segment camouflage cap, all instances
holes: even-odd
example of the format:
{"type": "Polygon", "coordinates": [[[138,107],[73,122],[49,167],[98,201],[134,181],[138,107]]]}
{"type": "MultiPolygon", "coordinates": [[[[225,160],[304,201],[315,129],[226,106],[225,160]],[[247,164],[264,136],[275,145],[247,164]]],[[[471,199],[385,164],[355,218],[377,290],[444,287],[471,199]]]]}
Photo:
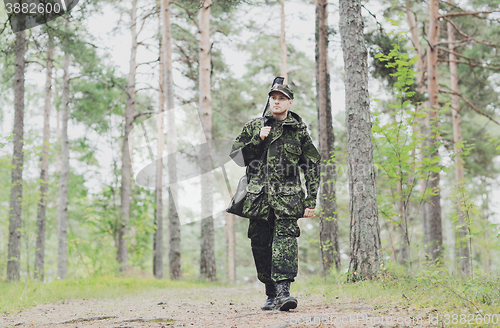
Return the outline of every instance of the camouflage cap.
{"type": "Polygon", "coordinates": [[[289,86],[288,85],[278,84],[274,84],[271,88],[269,93],[267,94],[270,96],[272,92],[279,92],[283,94],[288,98],[290,99],[294,99],[293,92],[289,86]]]}

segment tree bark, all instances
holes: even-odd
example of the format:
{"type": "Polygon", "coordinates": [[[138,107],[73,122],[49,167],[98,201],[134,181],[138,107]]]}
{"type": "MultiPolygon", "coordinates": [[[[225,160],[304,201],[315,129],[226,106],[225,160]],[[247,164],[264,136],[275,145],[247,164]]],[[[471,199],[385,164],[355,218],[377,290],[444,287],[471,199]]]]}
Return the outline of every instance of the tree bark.
{"type": "Polygon", "coordinates": [[[227,250],[228,278],[230,284],[234,284],[236,279],[236,256],[235,252],[236,248],[235,241],[234,214],[226,213],[226,226],[225,224],[226,230],[227,250]]]}
{"type": "MultiPolygon", "coordinates": [[[[438,50],[437,46],[439,31],[439,23],[438,16],[439,0],[430,0],[429,8],[430,12],[429,20],[430,24],[428,34],[427,66],[428,70],[427,74],[428,82],[428,93],[430,105],[429,116],[429,124],[428,128],[429,137],[427,141],[430,151],[429,157],[435,159],[439,157],[438,148],[438,136],[437,138],[439,105],[438,98],[438,50]]],[[[439,172],[431,172],[426,187],[431,189],[434,194],[428,200],[424,202],[423,207],[427,220],[425,226],[427,230],[423,233],[429,237],[426,247],[426,257],[434,263],[442,256],[442,230],[441,217],[440,188],[439,186],[440,176],[439,172]]]]}
{"type": "MultiPolygon", "coordinates": [[[[211,113],[211,88],[210,75],[211,69],[210,46],[210,12],[211,0],[203,0],[200,15],[199,29],[201,34],[200,41],[199,64],[200,105],[201,121],[203,127],[209,150],[211,149],[212,130],[211,113]]],[[[202,278],[209,280],[216,280],[216,273],[214,243],[213,209],[212,190],[212,177],[210,173],[201,175],[201,187],[202,191],[201,200],[201,215],[206,218],[201,219],[201,244],[200,267],[200,274],[202,278]]],[[[201,160],[201,164],[203,172],[210,172],[212,166],[211,162],[210,151],[207,151],[207,154],[203,154],[201,160]]]]}
{"type": "Polygon", "coordinates": [[[68,219],[69,165],[69,143],[68,132],[69,110],[69,89],[70,85],[69,74],[70,54],[66,51],[64,55],[63,64],[63,68],[64,72],[63,77],[63,85],[60,110],[62,114],[61,123],[61,166],[59,186],[58,213],[58,278],[62,280],[67,278],[67,241],[68,219]]]}
{"type": "MultiPolygon", "coordinates": [[[[160,39],[159,50],[159,112],[157,122],[157,144],[156,167],[155,194],[155,201],[156,205],[155,210],[155,217],[154,222],[155,228],[154,245],[153,268],[154,276],[159,279],[163,278],[163,221],[162,186],[163,162],[163,158],[164,138],[163,129],[165,94],[164,67],[164,56],[162,44],[162,39],[160,39]]],[[[162,21],[162,16],[159,15],[160,31],[161,33],[162,21]]]]}
{"type": "MultiPolygon", "coordinates": [[[[426,68],[426,64],[425,55],[422,50],[422,47],[420,43],[421,38],[419,33],[419,29],[415,13],[412,11],[411,0],[406,0],[406,14],[410,31],[411,39],[418,57],[416,64],[416,68],[418,73],[416,76],[416,80],[418,87],[417,89],[419,93],[423,94],[427,88],[425,76],[426,68]]],[[[415,118],[415,123],[413,127],[413,131],[416,136],[420,133],[424,135],[429,136],[428,124],[429,116],[422,119],[415,118]]],[[[422,219],[424,235],[424,245],[429,243],[427,234],[425,233],[427,230],[427,223],[429,220],[427,216],[427,212],[422,206],[422,219]]],[[[421,179],[417,182],[420,186],[420,190],[423,194],[425,190],[426,180],[421,179]]],[[[428,102],[426,101],[421,104],[416,104],[416,112],[423,108],[428,108],[428,102]]],[[[420,151],[418,155],[421,163],[423,160],[423,152],[420,151]]],[[[419,143],[418,148],[421,150],[423,149],[423,143],[419,143]]],[[[410,204],[407,205],[406,213],[409,213],[409,208],[410,204]]],[[[411,152],[415,155],[415,149],[411,152]]]]}
{"type": "Polygon", "coordinates": [[[118,237],[117,244],[117,259],[120,266],[120,271],[123,272],[127,270],[128,266],[128,248],[127,243],[128,228],[130,216],[131,177],[131,158],[129,146],[129,135],[133,127],[133,118],[135,111],[135,102],[136,94],[135,85],[137,42],[137,0],[133,0],[131,14],[131,36],[132,40],[130,62],[127,86],[127,94],[125,120],[122,155],[121,180],[121,213],[117,231],[118,237]]]}
{"type": "Polygon", "coordinates": [[[49,147],[50,131],[50,117],[52,82],[53,53],[54,49],[52,35],[49,33],[47,53],[46,74],[45,91],[44,114],[44,122],[42,148],[41,156],[40,160],[41,164],[40,183],[40,199],[38,204],[37,223],[37,233],[35,259],[35,278],[39,280],[43,281],[44,277],[44,259],[45,241],[46,219],[46,211],[48,184],[49,147]]]}
{"type": "Polygon", "coordinates": [[[467,241],[467,233],[468,229],[465,214],[462,208],[462,197],[464,182],[463,160],[461,156],[461,149],[458,145],[462,142],[461,123],[461,117],[459,113],[459,90],[456,58],[455,51],[455,32],[452,24],[448,22],[447,28],[449,47],[449,59],[451,91],[455,93],[451,95],[452,116],[454,141],[455,163],[455,177],[459,192],[456,201],[456,205],[458,214],[456,242],[456,258],[459,259],[460,269],[463,274],[470,274],[469,255],[469,249],[467,241]]]}
{"type": "Polygon", "coordinates": [[[177,199],[177,189],[174,184],[177,180],[177,171],[175,154],[177,151],[177,131],[175,121],[174,100],[174,89],[172,73],[172,60],[170,11],[169,0],[162,0],[163,12],[163,43],[165,59],[164,61],[165,69],[165,88],[167,104],[167,125],[168,137],[167,141],[168,165],[169,186],[168,197],[169,238],[169,258],[170,278],[174,280],[178,280],[182,278],[181,263],[181,254],[180,243],[181,239],[180,228],[180,222],[176,207],[177,199]]]}
{"type": "Polygon", "coordinates": [[[331,96],[330,85],[330,77],[328,63],[328,19],[327,0],[316,0],[316,87],[317,93],[316,98],[318,114],[318,125],[319,149],[322,159],[322,170],[320,190],[320,249],[324,274],[327,274],[334,265],[337,270],[340,270],[340,257],[338,239],[337,204],[336,201],[336,170],[334,148],[335,139],[332,122],[331,96]]]}
{"type": "Polygon", "coordinates": [[[280,0],[281,20],[280,46],[281,52],[280,73],[281,76],[284,77],[284,83],[288,85],[287,66],[287,47],[285,35],[285,19],[284,4],[285,0],[280,0]]]}
{"type": "Polygon", "coordinates": [[[379,252],[381,247],[380,234],[378,219],[377,195],[375,185],[375,174],[373,164],[373,150],[371,130],[371,121],[369,108],[367,50],[365,46],[363,31],[364,25],[361,13],[361,5],[360,0],[340,0],[340,29],[345,71],[347,155],[350,199],[349,209],[350,217],[350,252],[349,281],[355,281],[365,279],[373,279],[379,275],[381,261],[379,252]]]}
{"type": "Polygon", "coordinates": [[[400,179],[397,183],[397,194],[400,198],[397,203],[399,218],[398,218],[400,222],[398,226],[399,234],[400,238],[399,249],[398,248],[399,253],[399,257],[397,263],[405,265],[408,264],[409,254],[409,249],[407,231],[407,218],[404,203],[404,197],[402,189],[402,182],[400,179]]]}
{"type": "Polygon", "coordinates": [[[13,147],[12,168],[12,180],[10,200],[9,223],[8,259],[7,266],[7,281],[18,281],[20,277],[20,248],[21,234],[22,210],[22,190],[23,158],[23,140],[24,118],[24,93],[25,89],[24,85],[25,63],[25,30],[16,33],[15,50],[15,65],[14,88],[14,111],[13,147]]]}

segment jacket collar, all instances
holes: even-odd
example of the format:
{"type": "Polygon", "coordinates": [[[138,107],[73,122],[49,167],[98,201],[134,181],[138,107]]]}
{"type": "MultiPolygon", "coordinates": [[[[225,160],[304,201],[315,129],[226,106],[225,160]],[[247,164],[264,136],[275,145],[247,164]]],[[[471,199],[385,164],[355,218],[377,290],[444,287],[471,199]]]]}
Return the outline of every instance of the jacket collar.
{"type": "MultiPolygon", "coordinates": [[[[287,116],[283,122],[283,125],[288,125],[294,127],[300,124],[302,120],[299,115],[289,110],[288,111],[287,116]]],[[[264,116],[265,120],[264,123],[271,122],[269,121],[275,120],[275,119],[270,111],[271,110],[266,110],[266,112],[264,116]]]]}

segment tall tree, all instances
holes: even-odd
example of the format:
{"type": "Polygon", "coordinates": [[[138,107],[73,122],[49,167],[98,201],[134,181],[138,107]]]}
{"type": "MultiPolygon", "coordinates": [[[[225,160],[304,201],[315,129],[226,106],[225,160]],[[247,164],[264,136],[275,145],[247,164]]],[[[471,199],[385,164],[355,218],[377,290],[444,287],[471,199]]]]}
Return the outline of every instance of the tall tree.
{"type": "MultiPolygon", "coordinates": [[[[429,22],[427,56],[427,83],[429,102],[430,106],[429,113],[429,120],[425,120],[428,125],[424,128],[428,137],[427,142],[430,151],[427,155],[431,160],[436,161],[435,165],[439,165],[438,140],[438,119],[439,109],[438,94],[439,90],[438,85],[438,53],[439,19],[438,14],[439,4],[439,0],[430,0],[429,5],[429,22]]],[[[431,172],[425,186],[430,190],[431,194],[426,202],[425,200],[423,206],[425,223],[424,224],[424,236],[428,237],[426,248],[426,255],[430,261],[434,262],[441,258],[442,252],[442,232],[440,194],[440,174],[438,170],[437,172],[431,172]]]]}
{"type": "MultiPolygon", "coordinates": [[[[155,229],[153,259],[153,273],[156,278],[163,278],[163,212],[162,185],[163,163],[164,133],[163,135],[164,105],[165,101],[164,58],[164,53],[162,45],[162,38],[160,38],[159,49],[159,112],[157,120],[157,148],[156,163],[155,186],[155,219],[154,221],[155,229]]],[[[159,21],[160,33],[162,29],[162,15],[160,12],[159,21]]]]}
{"type": "Polygon", "coordinates": [[[24,85],[25,73],[25,31],[22,30],[16,33],[15,50],[14,100],[14,106],[15,114],[14,114],[12,172],[12,180],[10,200],[9,223],[8,259],[7,266],[7,281],[18,281],[20,276],[20,247],[21,235],[22,209],[21,205],[22,197],[23,152],[24,107],[24,93],[25,89],[24,85]]]}
{"type": "MultiPolygon", "coordinates": [[[[417,20],[417,16],[412,5],[414,1],[406,0],[406,16],[410,32],[411,39],[415,52],[417,56],[416,69],[418,73],[416,76],[417,90],[420,94],[424,94],[426,87],[426,81],[425,76],[427,68],[426,65],[425,54],[422,49],[420,42],[421,39],[417,20]]],[[[406,245],[401,248],[401,259],[403,263],[408,259],[409,251],[406,246],[407,243],[405,241],[407,237],[408,226],[407,225],[400,227],[402,245],[406,245]]],[[[421,130],[424,134],[428,131],[424,128],[420,128],[420,126],[428,126],[429,117],[427,116],[422,119],[416,119],[413,128],[414,134],[418,134],[421,130]]],[[[428,220],[427,215],[427,211],[422,211],[422,216],[423,230],[427,232],[427,224],[428,220]]],[[[424,102],[415,104],[417,112],[422,108],[428,108],[428,102],[424,100],[424,102]]],[[[425,180],[421,178],[418,182],[422,193],[425,191],[425,180]]],[[[424,244],[428,244],[428,236],[424,232],[424,244]]],[[[419,152],[420,160],[421,162],[423,159],[423,152],[419,152]]],[[[422,142],[418,146],[419,149],[423,149],[422,142]]],[[[400,210],[400,214],[403,218],[405,214],[400,210]]],[[[398,188],[402,188],[401,184],[398,184],[398,188]]]]}
{"type": "Polygon", "coordinates": [[[40,160],[41,164],[40,183],[40,199],[38,204],[37,221],[37,234],[36,243],[35,266],[35,277],[43,282],[44,276],[44,261],[45,249],[46,211],[48,184],[49,147],[50,129],[50,114],[51,102],[52,80],[53,54],[54,50],[53,37],[49,30],[48,35],[47,53],[46,64],[46,72],[44,108],[44,122],[42,148],[40,160]]]}
{"type": "Polygon", "coordinates": [[[58,258],[57,263],[59,279],[66,279],[67,275],[68,249],[67,243],[68,225],[69,182],[69,140],[68,135],[70,79],[69,76],[70,56],[69,49],[64,49],[63,70],[61,105],[60,110],[61,114],[61,167],[59,183],[58,214],[57,212],[58,222],[58,258]]]}
{"type": "Polygon", "coordinates": [[[285,83],[288,83],[287,60],[287,47],[285,35],[285,15],[284,4],[285,0],[279,0],[280,4],[281,21],[280,40],[281,57],[280,68],[280,75],[285,78],[285,83]]]}
{"type": "Polygon", "coordinates": [[[470,274],[469,257],[469,250],[467,242],[467,224],[464,211],[462,209],[462,197],[460,196],[463,191],[465,178],[463,165],[464,165],[461,155],[462,134],[461,127],[461,116],[459,112],[459,89],[457,67],[457,61],[455,41],[455,31],[451,23],[447,22],[448,45],[449,51],[450,86],[453,93],[451,96],[452,120],[455,158],[455,178],[459,188],[459,193],[456,202],[456,208],[458,212],[458,219],[457,223],[458,229],[456,239],[456,254],[460,264],[461,271],[465,274],[470,274]]]}
{"type": "Polygon", "coordinates": [[[321,178],[320,195],[320,249],[324,273],[326,274],[334,265],[338,271],[340,268],[340,257],[338,239],[337,206],[336,200],[335,173],[336,167],[335,163],[334,148],[335,137],[333,129],[332,116],[330,82],[330,77],[328,63],[328,15],[327,0],[316,0],[316,88],[317,92],[316,97],[318,116],[319,151],[323,161],[321,178]]]}
{"type": "Polygon", "coordinates": [[[343,53],[345,74],[347,161],[348,168],[350,201],[349,205],[350,225],[350,253],[349,280],[373,279],[379,274],[381,261],[380,252],[381,245],[378,218],[377,195],[375,187],[375,174],[373,164],[373,150],[371,130],[371,122],[369,106],[367,54],[363,33],[364,24],[361,13],[361,0],[340,0],[340,19],[339,23],[343,53]]]}
{"type": "Polygon", "coordinates": [[[128,267],[128,248],[127,244],[128,226],[130,218],[131,175],[131,156],[129,146],[129,136],[133,126],[135,109],[136,91],[136,59],[138,43],[137,38],[137,0],[133,0],[132,3],[130,28],[131,30],[131,52],[129,64],[129,71],[127,83],[127,95],[124,126],[124,131],[122,148],[121,179],[121,211],[117,229],[117,258],[121,272],[126,271],[128,267]]]}
{"type": "Polygon", "coordinates": [[[226,213],[226,221],[225,228],[226,232],[227,250],[227,267],[229,283],[234,284],[236,277],[236,253],[235,255],[236,247],[235,238],[234,215],[230,213],[226,213]]]}
{"type": "MultiPolygon", "coordinates": [[[[202,172],[210,172],[212,166],[210,154],[212,134],[211,91],[210,73],[211,69],[210,48],[210,15],[212,0],[203,0],[201,4],[199,24],[200,38],[199,63],[199,98],[201,121],[206,139],[208,144],[207,153],[202,155],[201,162],[202,172]]],[[[201,177],[201,212],[204,217],[201,221],[201,243],[200,266],[200,273],[201,277],[209,280],[215,280],[216,276],[214,236],[212,186],[212,178],[210,174],[203,174],[201,177]]]]}
{"type": "MultiPolygon", "coordinates": [[[[164,81],[167,109],[167,129],[168,133],[167,150],[167,154],[175,154],[177,150],[177,143],[175,119],[174,102],[174,93],[172,73],[172,38],[170,18],[170,0],[162,0],[163,23],[162,36],[162,40],[164,59],[164,81]]],[[[176,280],[181,279],[181,253],[180,242],[181,238],[180,229],[180,222],[176,207],[177,199],[177,191],[176,186],[172,184],[177,180],[176,160],[175,156],[168,156],[168,174],[170,186],[168,193],[169,242],[169,258],[170,278],[176,280]]]]}

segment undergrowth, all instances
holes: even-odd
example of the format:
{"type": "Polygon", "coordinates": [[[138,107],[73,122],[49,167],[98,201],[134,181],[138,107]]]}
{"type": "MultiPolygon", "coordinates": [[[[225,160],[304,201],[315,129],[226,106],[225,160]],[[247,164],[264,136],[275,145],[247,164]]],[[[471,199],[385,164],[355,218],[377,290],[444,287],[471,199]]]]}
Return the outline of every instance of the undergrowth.
{"type": "Polygon", "coordinates": [[[193,280],[176,281],[134,277],[122,278],[110,276],[80,279],[56,281],[45,283],[34,280],[28,280],[27,282],[11,283],[0,282],[0,313],[7,313],[21,311],[25,308],[42,304],[60,302],[70,299],[94,299],[115,298],[139,294],[154,290],[169,288],[185,289],[216,286],[221,286],[222,284],[218,282],[208,282],[193,280]]]}
{"type": "Polygon", "coordinates": [[[421,272],[415,277],[395,277],[387,275],[373,281],[362,281],[355,283],[347,283],[345,276],[335,274],[325,278],[319,277],[312,279],[299,281],[295,289],[299,295],[318,295],[324,297],[325,304],[345,304],[354,303],[368,304],[379,310],[389,309],[393,311],[406,313],[410,315],[420,315],[425,316],[433,313],[441,318],[446,314],[471,315],[497,315],[500,319],[500,278],[491,274],[477,273],[472,276],[453,275],[442,269],[435,268],[421,272]]]}

